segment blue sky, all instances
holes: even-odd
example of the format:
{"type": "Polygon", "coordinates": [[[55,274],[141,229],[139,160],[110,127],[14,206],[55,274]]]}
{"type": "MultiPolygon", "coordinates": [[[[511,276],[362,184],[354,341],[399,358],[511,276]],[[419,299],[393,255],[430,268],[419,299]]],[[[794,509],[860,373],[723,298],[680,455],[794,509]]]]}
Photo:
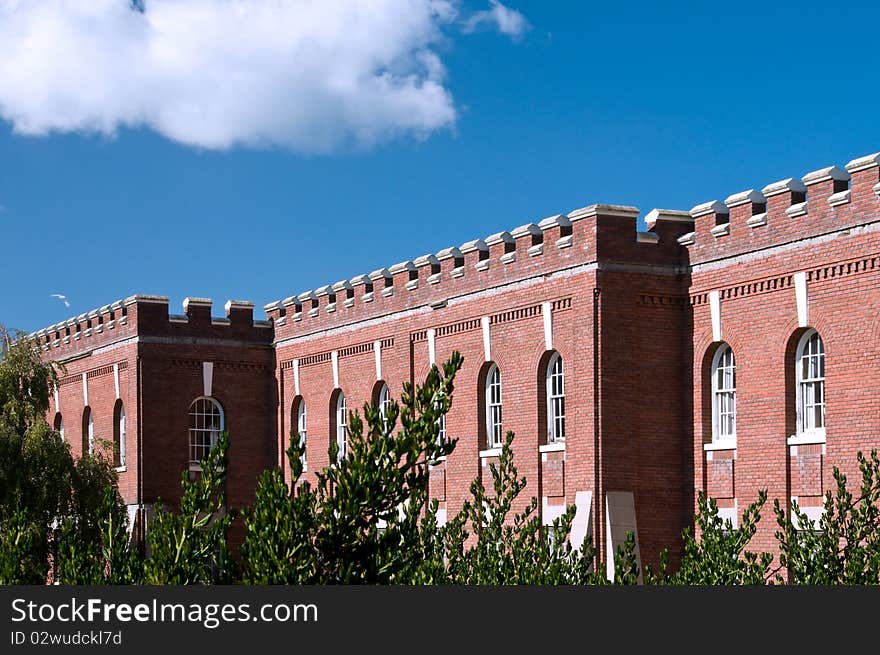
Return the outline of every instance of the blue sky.
{"type": "MultiPolygon", "coordinates": [[[[416,75],[418,98],[361,89],[353,95],[335,95],[311,80],[290,82],[296,58],[262,67],[264,34],[235,47],[264,78],[215,100],[210,95],[241,78],[222,55],[173,80],[210,99],[208,118],[196,110],[179,119],[174,112],[193,105],[190,97],[169,109],[175,92],[149,64],[133,63],[140,77],[105,71],[83,54],[82,70],[55,58],[3,45],[4,29],[23,31],[21,18],[0,7],[0,56],[16,65],[0,66],[0,323],[31,331],[135,293],[168,295],[175,313],[185,295],[212,297],[218,316],[226,299],[251,299],[257,305],[595,202],[637,205],[645,215],[653,207],[681,209],[880,150],[877,31],[880,9],[878,3],[685,3],[661,7],[654,3],[505,2],[524,21],[511,27],[490,13],[505,6],[481,1],[457,3],[401,35],[397,4],[389,0],[389,39],[400,38],[400,52],[391,63],[376,54],[376,75],[416,75]],[[288,89],[280,98],[261,89],[288,89]],[[71,307],[49,296],[66,294],[71,307]],[[300,119],[300,107],[312,107],[312,114],[300,119]]],[[[99,43],[138,23],[123,15],[124,27],[64,22],[65,0],[45,3],[62,17],[47,39],[79,32],[99,43]]],[[[317,76],[332,77],[335,41],[329,38],[327,48],[305,66],[317,76]]],[[[161,15],[163,0],[145,1],[145,16],[161,15]]],[[[360,50],[346,54],[357,67],[368,57],[360,50]]],[[[39,32],[49,19],[42,16],[26,28],[39,32]]],[[[340,25],[358,20],[338,10],[340,25]]]]}

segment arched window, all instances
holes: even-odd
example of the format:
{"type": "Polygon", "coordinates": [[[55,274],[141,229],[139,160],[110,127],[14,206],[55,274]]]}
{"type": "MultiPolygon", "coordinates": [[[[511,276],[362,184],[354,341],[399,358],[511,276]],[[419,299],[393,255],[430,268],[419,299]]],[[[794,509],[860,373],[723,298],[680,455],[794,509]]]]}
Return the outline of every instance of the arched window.
{"type": "Polygon", "coordinates": [[[383,383],[379,391],[378,398],[378,406],[381,418],[387,430],[387,417],[391,402],[390,392],[387,384],[383,383]]]}
{"type": "Polygon", "coordinates": [[[441,444],[445,443],[447,441],[446,418],[446,414],[442,414],[437,418],[438,436],[438,443],[441,444]]]}
{"type": "Polygon", "coordinates": [[[734,354],[731,347],[727,344],[722,344],[718,349],[712,361],[711,374],[713,442],[733,442],[736,438],[736,370],[734,354]]]}
{"type": "Polygon", "coordinates": [[[344,393],[339,389],[336,400],[335,411],[335,436],[338,449],[338,458],[341,459],[346,455],[347,439],[348,435],[346,401],[344,393]]]}
{"type": "Polygon", "coordinates": [[[114,465],[117,467],[124,467],[126,459],[125,457],[126,449],[126,421],[124,405],[121,400],[117,400],[114,409],[114,465]]]}
{"type": "Polygon", "coordinates": [[[198,464],[207,456],[211,448],[217,441],[220,434],[225,428],[225,417],[221,406],[215,399],[208,397],[199,397],[192,403],[189,413],[189,455],[191,465],[198,464]]]}
{"type": "Polygon", "coordinates": [[[307,460],[306,455],[307,433],[307,417],[305,400],[300,396],[295,399],[293,415],[295,419],[296,433],[299,439],[299,446],[301,450],[301,464],[305,470],[307,460]]]}
{"type": "Polygon", "coordinates": [[[84,410],[83,414],[82,429],[82,452],[91,455],[94,453],[94,447],[95,443],[93,418],[91,409],[87,406],[84,410]]]}
{"type": "Polygon", "coordinates": [[[825,431],[825,361],[824,344],[818,332],[811,329],[802,336],[796,352],[795,367],[797,414],[797,436],[807,436],[824,437],[825,431]]]}
{"type": "Polygon", "coordinates": [[[485,399],[486,414],[485,419],[487,443],[487,448],[496,448],[502,446],[502,408],[501,385],[501,376],[499,368],[493,362],[486,376],[485,393],[485,399]]]}
{"type": "Polygon", "coordinates": [[[555,353],[548,364],[546,374],[547,422],[547,435],[548,443],[565,442],[565,393],[563,360],[559,354],[555,353]]]}
{"type": "Polygon", "coordinates": [[[60,412],[56,413],[54,421],[54,430],[59,433],[61,439],[63,442],[65,438],[64,429],[64,425],[62,416],[60,412]]]}

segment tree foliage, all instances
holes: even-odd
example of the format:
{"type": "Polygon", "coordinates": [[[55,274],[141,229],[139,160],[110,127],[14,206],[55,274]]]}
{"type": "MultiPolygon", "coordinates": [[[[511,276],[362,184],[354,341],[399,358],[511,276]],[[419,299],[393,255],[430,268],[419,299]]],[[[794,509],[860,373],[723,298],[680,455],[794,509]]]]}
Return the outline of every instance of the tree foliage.
{"type": "MultiPolygon", "coordinates": [[[[794,502],[789,513],[785,512],[778,500],[773,504],[779,528],[776,534],[780,549],[780,565],[787,568],[790,583],[816,585],[880,585],[880,459],[875,449],[867,457],[860,451],[857,456],[861,478],[858,494],[854,495],[847,486],[847,477],[836,467],[832,470],[837,490],[826,492],[821,517],[815,522],[794,502]]],[[[775,578],[782,583],[783,578],[780,572],[775,578]]]]}
{"type": "Polygon", "coordinates": [[[108,489],[116,489],[116,475],[111,463],[100,455],[87,455],[75,461],[71,455],[69,447],[44,419],[49,406],[49,394],[57,383],[60,367],[43,361],[22,333],[11,335],[0,326],[0,582],[8,584],[22,583],[39,584],[47,580],[53,546],[56,542],[56,529],[65,524],[78,526],[76,534],[84,548],[90,548],[101,529],[98,510],[108,489]]]}
{"type": "MultiPolygon", "coordinates": [[[[266,471],[258,481],[254,505],[243,509],[244,540],[238,559],[229,556],[228,535],[237,510],[226,505],[226,471],[230,435],[223,433],[194,476],[187,470],[181,476],[182,496],[176,508],[156,504],[148,529],[145,556],[132,547],[126,508],[119,494],[111,461],[100,453],[73,459],[68,445],[45,422],[49,396],[61,369],[43,361],[20,334],[13,340],[0,328],[0,584],[39,584],[46,580],[53,555],[57,580],[65,584],[203,584],[241,582],[248,584],[447,584],[496,585],[609,584],[589,537],[580,545],[570,542],[576,507],[570,506],[549,526],[542,525],[537,499],[519,500],[527,484],[513,463],[513,433],[508,433],[497,462],[488,466],[489,477],[475,479],[460,511],[445,522],[438,521],[438,502],[429,500],[429,471],[455,450],[456,440],[440,441],[439,420],[450,408],[462,358],[457,352],[440,368],[433,366],[422,386],[405,385],[399,403],[393,400],[384,413],[371,403],[350,414],[346,453],[341,454],[334,439],[329,446],[329,465],[316,472],[314,485],[304,479],[303,447],[294,429],[287,452],[292,471],[290,484],[281,469],[266,471]]],[[[845,475],[835,468],[836,491],[826,493],[822,517],[812,521],[795,503],[787,512],[777,499],[774,504],[780,557],[775,570],[771,554],[749,550],[768,496],[764,490],[744,511],[737,527],[720,517],[716,502],[700,493],[694,529],[683,530],[683,558],[673,572],[664,550],[658,571],[639,567],[632,533],[614,553],[614,584],[721,585],[796,584],[880,584],[880,460],[875,450],[867,457],[859,452],[860,489],[851,492],[845,475]]]]}
{"type": "Polygon", "coordinates": [[[201,464],[201,473],[191,480],[188,471],[184,471],[181,478],[182,494],[177,511],[168,511],[159,501],[154,507],[154,514],[147,533],[147,546],[149,555],[144,564],[144,581],[148,584],[170,584],[181,585],[192,584],[227,583],[234,580],[235,568],[228,551],[227,536],[235,511],[227,507],[225,493],[227,454],[229,446],[229,435],[224,431],[201,464]]]}

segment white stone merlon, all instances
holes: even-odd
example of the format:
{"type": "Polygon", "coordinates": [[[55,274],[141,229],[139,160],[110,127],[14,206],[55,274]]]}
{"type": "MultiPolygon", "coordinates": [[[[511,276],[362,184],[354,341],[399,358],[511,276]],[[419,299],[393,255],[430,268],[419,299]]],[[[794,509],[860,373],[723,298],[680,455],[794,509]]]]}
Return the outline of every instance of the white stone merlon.
{"type": "Polygon", "coordinates": [[[268,313],[270,311],[277,309],[279,309],[282,305],[281,301],[274,301],[263,306],[263,310],[268,313]]]}
{"type": "Polygon", "coordinates": [[[457,259],[462,257],[462,253],[460,249],[456,247],[449,247],[439,251],[436,255],[437,261],[443,261],[447,259],[457,259]]]}
{"type": "MultiPolygon", "coordinates": [[[[123,300],[111,304],[111,307],[120,307],[123,305],[130,305],[138,302],[160,304],[169,304],[169,297],[165,296],[137,294],[138,295],[131,296],[123,300]]],[[[210,299],[203,299],[210,301],[210,299]]]]}
{"type": "Polygon", "coordinates": [[[529,223],[518,227],[511,231],[511,236],[515,239],[529,235],[534,236],[538,236],[542,235],[542,231],[539,226],[533,223],[529,223]]]}
{"type": "Polygon", "coordinates": [[[751,189],[731,195],[725,200],[725,205],[730,208],[749,203],[756,204],[764,204],[766,200],[765,196],[760,192],[753,189],[751,189]]]}
{"type": "Polygon", "coordinates": [[[427,254],[419,257],[415,259],[413,263],[416,268],[421,268],[425,266],[433,266],[439,263],[437,258],[432,254],[427,254]]]}
{"type": "Polygon", "coordinates": [[[295,297],[300,303],[311,300],[315,300],[317,297],[314,291],[310,290],[300,294],[295,297]]]}
{"type": "Polygon", "coordinates": [[[332,285],[332,290],[335,292],[340,292],[344,290],[347,291],[353,289],[351,282],[347,280],[340,280],[332,285]]]}
{"type": "Polygon", "coordinates": [[[793,218],[805,215],[808,213],[808,208],[806,200],[805,202],[795,204],[785,210],[785,213],[791,218],[793,218]]]}
{"type": "Polygon", "coordinates": [[[761,212],[763,213],[756,214],[749,218],[746,222],[748,226],[753,228],[763,226],[767,224],[767,212],[761,212]]]}
{"type": "Polygon", "coordinates": [[[232,300],[227,300],[224,306],[224,310],[228,318],[232,309],[237,309],[254,310],[254,303],[250,301],[232,300]]]}
{"type": "Polygon", "coordinates": [[[371,272],[368,276],[370,280],[375,281],[381,278],[387,279],[391,277],[391,274],[389,270],[385,268],[381,268],[371,272]]]}
{"type": "Polygon", "coordinates": [[[543,219],[538,224],[539,228],[546,230],[557,226],[562,227],[570,227],[571,222],[567,216],[562,214],[557,214],[543,219]]]}
{"type": "Polygon", "coordinates": [[[729,213],[728,207],[724,204],[716,200],[712,200],[698,205],[692,208],[689,212],[692,218],[696,218],[710,214],[720,214],[724,215],[729,213]]]}
{"type": "Polygon", "coordinates": [[[726,223],[723,223],[715,226],[710,229],[711,234],[717,238],[719,237],[728,235],[730,230],[730,222],[726,223]]]}
{"type": "Polygon", "coordinates": [[[353,287],[358,286],[365,286],[370,280],[369,276],[365,274],[362,274],[351,278],[350,283],[353,287]]]}
{"type": "Polygon", "coordinates": [[[850,202],[851,194],[851,189],[846,189],[846,190],[833,194],[827,199],[827,203],[832,207],[841,205],[846,204],[850,202]]]}
{"type": "Polygon", "coordinates": [[[835,166],[831,166],[808,173],[802,179],[803,183],[808,186],[818,183],[830,180],[841,181],[850,181],[850,173],[835,166]]]}
{"type": "Polygon", "coordinates": [[[645,217],[645,224],[650,228],[659,221],[664,222],[693,223],[693,216],[687,211],[654,208],[645,217]]]}
{"type": "Polygon", "coordinates": [[[486,242],[481,239],[476,239],[465,243],[460,246],[460,253],[465,254],[475,251],[487,251],[488,249],[486,242]]]}
{"type": "Polygon", "coordinates": [[[603,204],[595,204],[580,208],[572,211],[567,214],[567,218],[572,222],[586,218],[594,217],[599,214],[624,218],[637,218],[640,212],[637,207],[630,206],[603,204]]]}
{"type": "Polygon", "coordinates": [[[314,290],[315,296],[320,297],[328,295],[331,291],[330,285],[323,285],[314,290]]]}
{"type": "Polygon", "coordinates": [[[411,260],[407,260],[402,262],[397,263],[389,267],[388,271],[393,275],[400,272],[407,271],[415,271],[415,266],[411,260]]]}
{"type": "Polygon", "coordinates": [[[495,233],[485,238],[484,241],[487,246],[492,246],[503,242],[506,243],[514,243],[514,240],[510,233],[506,231],[495,233]]]}
{"type": "Polygon", "coordinates": [[[298,296],[290,296],[282,300],[282,304],[285,308],[299,303],[298,296]]]}
{"type": "Polygon", "coordinates": [[[212,299],[202,298],[186,297],[183,301],[182,305],[184,313],[188,313],[188,308],[197,306],[211,308],[212,306],[212,299]]]}
{"type": "Polygon", "coordinates": [[[806,185],[801,181],[795,178],[790,177],[767,185],[762,190],[763,195],[767,198],[786,192],[793,192],[806,193],[806,185]]]}
{"type": "Polygon", "coordinates": [[[880,152],[854,159],[847,164],[845,168],[850,173],[852,173],[866,169],[880,166],[880,152]]]}

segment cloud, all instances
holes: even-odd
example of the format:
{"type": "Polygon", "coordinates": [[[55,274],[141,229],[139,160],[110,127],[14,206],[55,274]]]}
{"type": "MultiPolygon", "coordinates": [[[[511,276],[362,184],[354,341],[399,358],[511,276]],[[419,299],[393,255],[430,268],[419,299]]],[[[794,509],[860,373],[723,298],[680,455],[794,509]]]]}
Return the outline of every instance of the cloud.
{"type": "Polygon", "coordinates": [[[500,32],[513,38],[519,38],[530,26],[524,16],[517,10],[507,7],[497,0],[490,0],[490,8],[473,14],[465,21],[463,29],[467,34],[482,29],[496,29],[500,32]]]}
{"type": "MultiPolygon", "coordinates": [[[[178,143],[208,149],[282,147],[301,152],[327,152],[341,147],[367,146],[400,136],[421,138],[454,125],[457,113],[437,47],[444,40],[443,28],[460,19],[456,0],[89,0],[0,0],[0,117],[11,123],[16,133],[30,136],[69,131],[113,136],[120,128],[149,128],[178,143]]],[[[514,34],[525,22],[519,14],[494,2],[488,13],[501,31],[514,34]]]]}

